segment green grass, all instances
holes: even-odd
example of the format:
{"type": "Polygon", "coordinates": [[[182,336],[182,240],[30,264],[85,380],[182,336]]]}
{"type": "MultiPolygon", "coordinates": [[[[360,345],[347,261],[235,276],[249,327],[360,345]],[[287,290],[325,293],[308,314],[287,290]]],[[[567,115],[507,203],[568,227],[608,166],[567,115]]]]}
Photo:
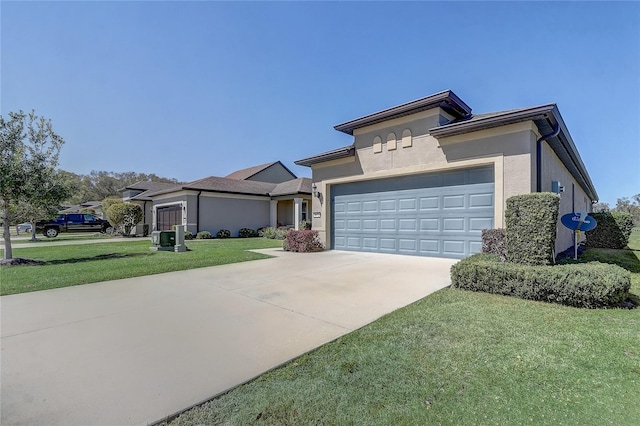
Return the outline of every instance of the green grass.
{"type": "MultiPolygon", "coordinates": [[[[30,234],[21,233],[20,235],[21,239],[16,239],[15,235],[11,236],[12,247],[20,244],[45,243],[54,243],[74,241],[83,241],[97,239],[109,239],[114,238],[110,235],[99,233],[90,233],[60,233],[56,238],[48,238],[39,233],[36,236],[37,240],[33,241],[30,239],[30,234]],[[22,239],[22,237],[29,237],[28,239],[22,239]]],[[[0,245],[0,250],[4,249],[4,244],[0,245]]]]}
{"type": "Polygon", "coordinates": [[[56,288],[102,281],[162,273],[266,258],[267,256],[257,253],[246,251],[250,249],[281,247],[282,242],[258,238],[246,239],[211,240],[203,241],[188,241],[187,246],[192,250],[186,253],[158,252],[150,250],[151,242],[147,240],[87,244],[83,245],[63,245],[51,247],[21,248],[17,245],[13,250],[14,257],[43,260],[47,263],[42,265],[0,266],[0,295],[5,295],[56,288]]]}
{"type": "MultiPolygon", "coordinates": [[[[257,423],[284,425],[385,424],[411,425],[424,424],[462,425],[497,424],[597,425],[640,425],[640,309],[588,310],[522,300],[515,298],[446,288],[363,328],[303,356],[178,417],[171,425],[218,424],[242,425],[257,423]]],[[[635,269],[640,257],[640,233],[636,232],[629,243],[632,249],[618,252],[594,250],[590,253],[635,269]]],[[[640,294],[640,272],[632,272],[632,293],[637,301],[640,294]]]]}

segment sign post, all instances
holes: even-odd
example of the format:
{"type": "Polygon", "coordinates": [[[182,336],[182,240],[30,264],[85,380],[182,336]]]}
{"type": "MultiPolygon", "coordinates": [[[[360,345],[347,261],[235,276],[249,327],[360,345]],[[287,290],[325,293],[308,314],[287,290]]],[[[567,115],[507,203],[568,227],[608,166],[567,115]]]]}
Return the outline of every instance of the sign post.
{"type": "Polygon", "coordinates": [[[581,231],[585,232],[594,229],[597,225],[597,221],[593,218],[583,211],[584,212],[579,212],[569,213],[562,216],[561,221],[564,226],[574,231],[574,259],[577,260],[577,246],[581,231]]]}

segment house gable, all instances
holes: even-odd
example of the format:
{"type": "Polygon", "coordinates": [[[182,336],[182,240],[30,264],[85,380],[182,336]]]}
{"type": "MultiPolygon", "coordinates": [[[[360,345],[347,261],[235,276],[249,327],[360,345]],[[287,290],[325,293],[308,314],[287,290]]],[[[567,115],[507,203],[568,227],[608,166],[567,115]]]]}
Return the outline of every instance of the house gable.
{"type": "Polygon", "coordinates": [[[285,182],[296,178],[298,177],[279,161],[268,163],[236,171],[226,176],[226,178],[238,180],[248,180],[260,182],[277,183],[285,182]]]}

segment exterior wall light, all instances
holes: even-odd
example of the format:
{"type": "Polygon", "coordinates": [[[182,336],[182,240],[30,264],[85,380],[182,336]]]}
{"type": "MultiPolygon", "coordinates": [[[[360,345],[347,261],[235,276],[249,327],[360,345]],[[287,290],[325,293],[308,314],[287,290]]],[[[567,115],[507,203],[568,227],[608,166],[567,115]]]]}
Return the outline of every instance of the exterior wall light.
{"type": "Polygon", "coordinates": [[[321,197],[321,193],[318,191],[317,186],[314,182],[312,185],[312,192],[315,197],[319,198],[321,197]]]}

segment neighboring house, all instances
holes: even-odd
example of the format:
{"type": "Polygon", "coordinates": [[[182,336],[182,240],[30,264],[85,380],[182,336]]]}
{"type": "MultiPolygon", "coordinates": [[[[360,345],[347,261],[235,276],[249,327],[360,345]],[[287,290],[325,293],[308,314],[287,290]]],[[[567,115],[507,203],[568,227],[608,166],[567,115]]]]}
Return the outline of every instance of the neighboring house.
{"type": "MultiPolygon", "coordinates": [[[[459,258],[481,251],[481,229],[504,227],[505,201],[513,195],[562,189],[559,215],[574,211],[590,211],[598,195],[556,105],[552,104],[483,114],[472,114],[470,107],[451,91],[445,91],[337,125],[334,129],[355,137],[352,145],[300,160],[296,164],[311,167],[313,176],[313,229],[318,231],[329,249],[365,251],[459,258]]],[[[573,242],[573,232],[558,224],[556,252],[567,249],[573,242]]]]}
{"type": "Polygon", "coordinates": [[[102,205],[101,201],[89,201],[85,202],[80,204],[81,205],[64,206],[64,208],[58,212],[59,214],[74,213],[78,213],[87,209],[90,209],[94,211],[97,217],[103,218],[102,205]]]}
{"type": "Polygon", "coordinates": [[[138,182],[123,189],[123,201],[139,203],[145,212],[145,221],[152,230],[170,230],[173,225],[184,224],[190,232],[208,231],[215,235],[220,229],[228,229],[234,237],[241,228],[259,229],[268,226],[287,226],[298,229],[300,221],[311,219],[307,216],[311,199],[311,180],[307,178],[298,178],[279,161],[237,171],[225,177],[213,176],[183,184],[160,184],[152,182],[138,182]]]}

